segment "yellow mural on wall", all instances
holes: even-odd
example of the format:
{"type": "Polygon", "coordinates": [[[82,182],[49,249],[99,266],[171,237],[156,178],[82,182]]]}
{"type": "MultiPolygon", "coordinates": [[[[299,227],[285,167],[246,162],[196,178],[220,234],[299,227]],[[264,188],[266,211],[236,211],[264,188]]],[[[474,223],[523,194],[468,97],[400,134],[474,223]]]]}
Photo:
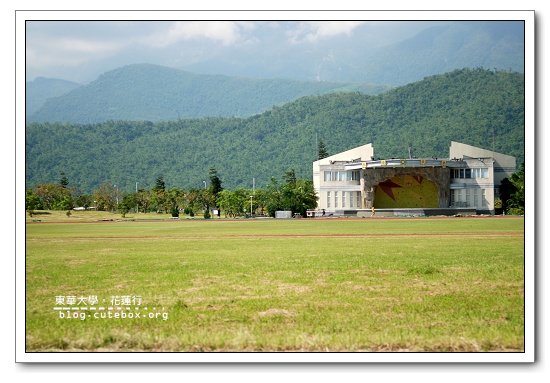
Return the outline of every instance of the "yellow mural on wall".
{"type": "Polygon", "coordinates": [[[384,181],[378,184],[375,189],[374,204],[375,208],[436,208],[439,206],[438,201],[438,189],[435,183],[421,176],[401,175],[384,181]]]}

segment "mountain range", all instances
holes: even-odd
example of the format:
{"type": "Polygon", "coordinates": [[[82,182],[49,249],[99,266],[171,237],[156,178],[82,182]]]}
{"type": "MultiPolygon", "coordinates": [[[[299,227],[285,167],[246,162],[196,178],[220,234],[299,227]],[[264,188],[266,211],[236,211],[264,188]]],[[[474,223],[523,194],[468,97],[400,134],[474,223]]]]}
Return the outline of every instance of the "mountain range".
{"type": "MultiPolygon", "coordinates": [[[[524,68],[524,27],[521,22],[509,21],[487,22],[475,21],[429,23],[421,29],[418,22],[400,23],[365,23],[350,33],[309,42],[305,36],[291,44],[282,38],[286,33],[274,33],[272,24],[256,23],[256,43],[217,47],[212,43],[198,41],[178,55],[183,61],[174,61],[171,67],[148,64],[134,64],[115,68],[104,73],[90,83],[81,85],[63,80],[38,78],[27,83],[27,122],[40,122],[96,123],[111,120],[143,120],[156,121],[200,117],[247,117],[305,96],[355,90],[368,94],[378,94],[394,87],[418,81],[426,77],[462,68],[480,68],[511,71],[522,73],[524,68]],[[198,56],[192,63],[184,61],[190,57],[198,56]]],[[[176,45],[163,54],[173,55],[178,50],[176,45]]],[[[281,23],[277,28],[289,27],[290,23],[281,23]]]]}
{"type": "MultiPolygon", "coordinates": [[[[307,95],[318,95],[332,92],[357,90],[369,94],[381,93],[389,87],[361,84],[352,84],[321,82],[308,82],[291,80],[238,78],[219,75],[200,75],[172,68],[148,64],[133,64],[107,72],[89,84],[74,88],[64,94],[46,100],[40,108],[26,117],[29,122],[47,122],[94,123],[112,120],[138,120],[157,121],[210,116],[245,117],[260,113],[276,105],[281,105],[307,95]]],[[[35,103],[31,107],[27,104],[28,112],[33,112],[35,103]]],[[[53,80],[53,84],[62,83],[53,80]]]]}
{"type": "Polygon", "coordinates": [[[222,73],[233,76],[247,75],[262,78],[278,77],[301,80],[356,83],[384,84],[390,86],[398,86],[421,80],[425,77],[467,67],[506,70],[524,72],[524,23],[513,21],[485,22],[481,21],[432,22],[427,28],[417,29],[418,22],[384,23],[365,23],[349,34],[339,35],[309,43],[306,38],[294,44],[285,44],[270,35],[268,30],[259,38],[269,42],[269,47],[259,52],[253,51],[254,47],[244,46],[182,67],[187,70],[200,73],[222,73]],[[402,30],[398,31],[397,23],[402,30]]]}
{"type": "Polygon", "coordinates": [[[315,145],[317,138],[325,143],[330,155],[366,143],[373,143],[377,158],[406,157],[408,146],[412,145],[414,155],[421,157],[444,157],[448,155],[448,144],[453,140],[515,156],[519,165],[524,157],[524,77],[521,73],[480,69],[458,70],[434,76],[375,95],[368,95],[357,92],[340,92],[304,97],[247,118],[216,118],[178,119],[171,121],[112,121],[90,124],[48,123],[30,123],[26,129],[26,178],[28,187],[41,183],[58,181],[61,172],[65,173],[74,187],[88,193],[105,181],[117,184],[121,190],[133,191],[137,181],[141,187],[152,187],[159,174],[164,176],[167,187],[202,187],[209,168],[216,167],[225,187],[250,186],[254,177],[258,187],[267,185],[271,177],[279,177],[292,167],[300,178],[311,178],[311,166],[317,155],[315,145]]]}

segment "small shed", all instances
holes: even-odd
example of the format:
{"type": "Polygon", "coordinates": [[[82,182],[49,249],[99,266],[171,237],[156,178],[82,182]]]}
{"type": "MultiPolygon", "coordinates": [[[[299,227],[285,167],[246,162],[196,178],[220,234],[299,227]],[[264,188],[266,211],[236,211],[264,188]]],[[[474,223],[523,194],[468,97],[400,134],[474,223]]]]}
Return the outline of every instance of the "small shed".
{"type": "Polygon", "coordinates": [[[292,212],[290,211],[276,211],[275,214],[275,218],[278,219],[291,219],[292,217],[292,212]]]}

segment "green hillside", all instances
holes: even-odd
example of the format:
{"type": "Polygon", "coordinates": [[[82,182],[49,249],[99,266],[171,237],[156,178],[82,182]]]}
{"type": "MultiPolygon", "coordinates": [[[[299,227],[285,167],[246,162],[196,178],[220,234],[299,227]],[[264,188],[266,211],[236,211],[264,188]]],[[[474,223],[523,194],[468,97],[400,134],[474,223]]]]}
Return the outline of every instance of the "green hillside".
{"type": "Polygon", "coordinates": [[[289,168],[294,168],[298,177],[311,178],[312,161],[316,158],[316,135],[323,140],[331,154],[363,144],[373,142],[377,158],[406,156],[408,144],[412,144],[415,156],[448,156],[448,144],[453,140],[516,156],[518,164],[524,160],[524,82],[522,74],[474,69],[464,69],[432,77],[374,96],[357,93],[340,93],[306,97],[245,119],[223,118],[182,119],[155,123],[119,121],[88,125],[68,124],[29,124],[26,133],[26,174],[28,186],[57,181],[63,171],[73,185],[88,193],[103,182],[110,181],[126,191],[134,190],[136,181],[143,187],[151,187],[158,175],[163,175],[167,186],[201,187],[211,166],[217,169],[225,187],[250,186],[254,176],[259,187],[265,185],[272,176],[279,177],[289,168]]]}
{"type": "Polygon", "coordinates": [[[389,87],[322,82],[307,82],[272,79],[255,79],[232,77],[217,75],[201,75],[162,66],[146,64],[136,64],[123,67],[107,72],[91,83],[61,96],[47,100],[44,105],[28,119],[32,122],[51,122],[94,123],[112,120],[145,120],[154,121],[213,116],[244,117],[260,113],[276,105],[283,104],[307,95],[317,95],[335,91],[359,90],[365,93],[381,93],[389,87]]]}

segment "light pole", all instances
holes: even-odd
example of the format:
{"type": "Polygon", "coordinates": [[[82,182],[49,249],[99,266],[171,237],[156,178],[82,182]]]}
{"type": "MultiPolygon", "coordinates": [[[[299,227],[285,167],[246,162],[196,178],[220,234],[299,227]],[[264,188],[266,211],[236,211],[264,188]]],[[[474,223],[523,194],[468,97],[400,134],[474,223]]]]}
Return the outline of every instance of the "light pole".
{"type": "Polygon", "coordinates": [[[138,208],[138,195],[137,197],[138,189],[138,182],[136,182],[135,192],[136,192],[135,200],[136,202],[136,214],[137,214],[139,209],[138,208]]]}
{"type": "Polygon", "coordinates": [[[253,195],[250,195],[250,214],[252,218],[253,212],[253,195]]]}
{"type": "Polygon", "coordinates": [[[206,181],[203,181],[204,185],[204,189],[206,189],[206,181]]]}

